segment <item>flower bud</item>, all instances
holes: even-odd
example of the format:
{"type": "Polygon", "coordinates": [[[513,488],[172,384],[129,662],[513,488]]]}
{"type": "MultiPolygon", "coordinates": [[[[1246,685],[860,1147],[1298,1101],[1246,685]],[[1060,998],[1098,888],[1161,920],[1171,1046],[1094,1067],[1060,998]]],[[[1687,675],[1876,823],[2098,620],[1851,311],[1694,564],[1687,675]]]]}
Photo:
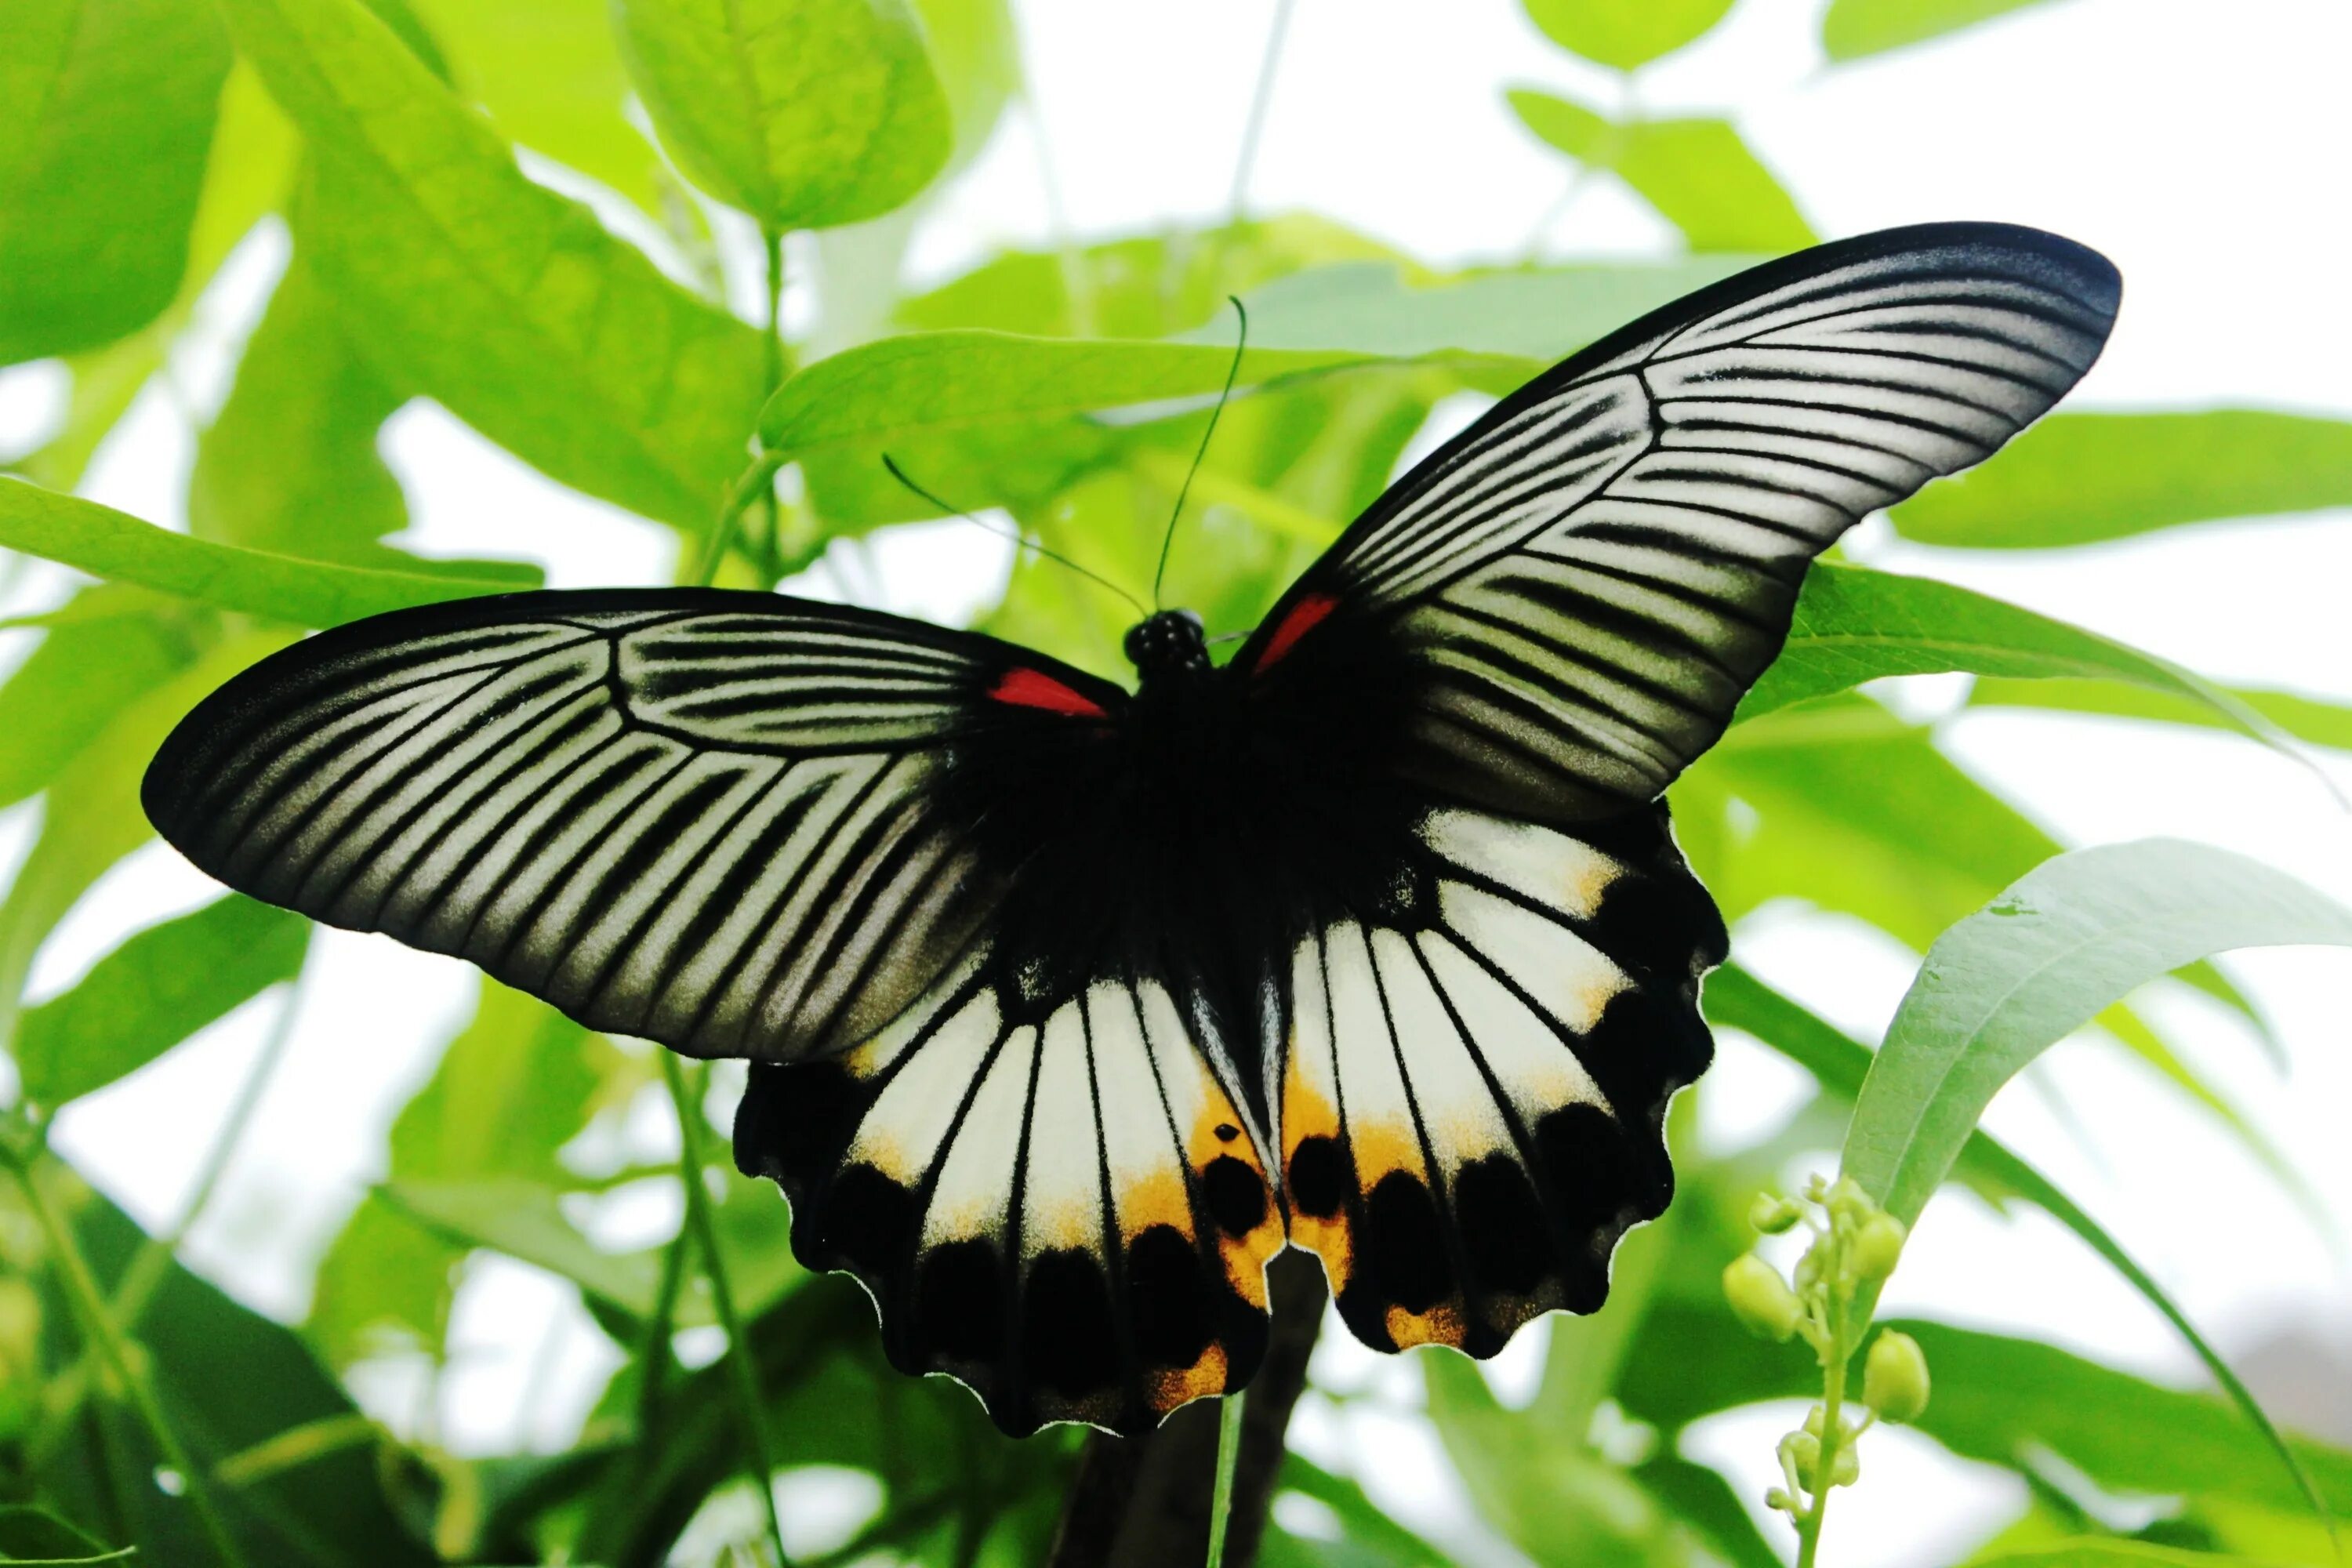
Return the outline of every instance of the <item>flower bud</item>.
{"type": "Polygon", "coordinates": [[[1878,1211],[1877,1205],[1865,1189],[1850,1177],[1842,1176],[1829,1188],[1825,1202],[1834,1220],[1855,1226],[1878,1211]]]}
{"type": "Polygon", "coordinates": [[[1768,1509],[1795,1512],[1795,1503],[1784,1488],[1775,1487],[1767,1490],[1765,1500],[1768,1509]]]}
{"type": "Polygon", "coordinates": [[[1850,1440],[1838,1449],[1832,1467],[1831,1486],[1852,1486],[1859,1480],[1859,1460],[1858,1447],[1850,1440]]]}
{"type": "Polygon", "coordinates": [[[1897,1331],[1883,1331],[1870,1348],[1865,1363],[1863,1398],[1883,1420],[1904,1424],[1916,1419],[1927,1405],[1931,1383],[1923,1352],[1914,1339],[1897,1331]]]}
{"type": "Polygon", "coordinates": [[[1734,1260],[1723,1272],[1723,1289],[1735,1314],[1749,1331],[1763,1338],[1784,1342],[1791,1337],[1804,1312],[1801,1302],[1777,1271],[1766,1261],[1751,1252],[1734,1260]]]}
{"type": "Polygon", "coordinates": [[[1859,1279],[1870,1283],[1881,1282],[1893,1273],[1906,1237],[1906,1226],[1893,1215],[1879,1211],[1864,1220],[1852,1240],[1849,1255],[1850,1265],[1859,1279]]]}
{"type": "Polygon", "coordinates": [[[1780,1235],[1792,1228],[1801,1217],[1801,1210],[1792,1200],[1769,1193],[1759,1193],[1751,1203],[1748,1216],[1751,1226],[1763,1235],[1780,1235]]]}
{"type": "Polygon", "coordinates": [[[1820,1458],[1820,1444],[1818,1439],[1809,1434],[1800,1432],[1787,1435],[1782,1440],[1780,1447],[1790,1458],[1799,1480],[1808,1490],[1816,1492],[1821,1489],[1817,1475],[1820,1458]]]}

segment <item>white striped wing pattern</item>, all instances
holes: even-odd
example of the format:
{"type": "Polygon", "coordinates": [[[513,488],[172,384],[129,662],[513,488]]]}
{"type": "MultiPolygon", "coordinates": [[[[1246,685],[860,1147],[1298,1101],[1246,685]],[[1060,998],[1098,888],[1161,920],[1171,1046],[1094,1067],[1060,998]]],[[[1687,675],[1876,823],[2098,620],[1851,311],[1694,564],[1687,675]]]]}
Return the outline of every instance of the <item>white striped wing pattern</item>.
{"type": "Polygon", "coordinates": [[[1011,672],[1102,712],[1072,681],[1119,701],[1114,688],[981,639],[860,612],[760,595],[691,590],[500,595],[377,617],[299,643],[229,683],[184,721],[150,770],[143,796],[151,819],[199,866],[245,891],[327,921],[464,957],[594,1027],[644,1035],[689,1053],[784,1059],[848,1048],[893,1017],[969,940],[992,892],[955,804],[936,786],[950,754],[1069,719],[1020,700],[988,700],[1011,672]]]}
{"type": "Polygon", "coordinates": [[[1595,345],[1515,394],[1381,497],[1286,596],[1236,662],[1261,674],[1313,661],[1317,646],[1374,645],[1409,669],[1414,689],[1401,768],[1453,794],[1560,821],[1601,817],[1651,800],[1723,731],[1739,698],[1780,651],[1806,566],[1864,515],[1985,458],[2064,395],[2101,352],[2120,296],[2115,269],[2095,253],[2048,234],[1992,225],[1939,225],[1822,247],[1724,280],[1595,345]]]}

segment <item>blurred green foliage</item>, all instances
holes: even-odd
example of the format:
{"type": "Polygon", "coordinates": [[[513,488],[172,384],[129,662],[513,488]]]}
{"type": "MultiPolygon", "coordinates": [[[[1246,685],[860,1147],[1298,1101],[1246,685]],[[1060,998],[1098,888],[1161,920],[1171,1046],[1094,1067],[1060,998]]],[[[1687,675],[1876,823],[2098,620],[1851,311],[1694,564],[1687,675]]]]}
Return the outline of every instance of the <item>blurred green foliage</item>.
{"type": "MultiPolygon", "coordinates": [[[[1616,324],[1814,231],[1728,117],[1643,118],[1528,87],[1507,100],[1540,141],[1650,205],[1686,242],[1678,255],[1443,271],[1309,212],[1003,251],[919,293],[898,284],[909,235],[1021,93],[1018,40],[994,0],[18,0],[0,14],[0,364],[62,355],[72,384],[59,428],[0,479],[0,549],[71,567],[82,584],[6,633],[29,647],[0,685],[0,802],[40,816],[0,908],[0,1030],[14,1063],[0,1151],[0,1560],[348,1563],[761,1562],[771,1548],[745,1479],[747,1365],[777,1468],[862,1473],[881,1500],[824,1563],[1037,1563],[1079,1473],[1078,1433],[1003,1441],[961,1391],[887,1370],[862,1294],[793,1265],[773,1193],[726,1173],[710,1216],[742,1333],[722,1361],[692,1347],[723,1319],[685,1232],[677,1163],[610,1154],[615,1125],[661,1100],[654,1058],[490,984],[394,1124],[382,1180],[327,1247],[303,1321],[274,1322],[183,1268],[174,1255],[244,1128],[275,1047],[221,1129],[186,1213],[147,1235],[45,1145],[48,1118],[235,1011],[290,1005],[307,960],[302,922],[234,896],[128,935],[63,994],[27,1004],[35,955],[103,876],[150,840],[135,785],[161,734],[223,678],[306,630],[396,606],[537,583],[541,561],[425,560],[400,545],[407,506],[377,444],[394,412],[426,396],[550,479],[675,530],[681,579],[714,548],[722,583],[764,588],[846,541],[929,515],[876,460],[887,450],[926,484],[1141,593],[1229,353],[1228,293],[1246,297],[1255,331],[1171,569],[1171,598],[1242,630],[1366,502],[1444,399],[1498,393],[1616,324]],[[607,1349],[585,1424],[560,1443],[463,1457],[352,1395],[387,1367],[446,1376],[457,1294],[488,1253],[575,1290],[607,1349]],[[161,366],[229,250],[262,225],[283,225],[292,254],[196,447],[182,533],[73,496],[92,451],[161,366]],[[813,328],[784,342],[725,301],[780,289],[776,241],[821,227],[813,328]],[[600,1247],[587,1215],[632,1196],[671,1216],[635,1251],[600,1247]],[[748,261],[729,248],[727,205],[771,242],[748,261]]],[[[2179,1392],[2032,1341],[1914,1321],[1936,1388],[1916,1430],[2029,1486],[1983,1561],[2027,1565],[2330,1561],[2311,1502],[2352,1513],[2352,1453],[2273,1431],[2195,1329],[2091,1215],[1974,1124],[2001,1080],[2086,1020],[2258,1151],[2261,1139],[2124,998],[2142,984],[2192,985],[2254,1017],[2207,954],[2248,942],[2352,941],[2352,919],[2264,867],[2180,844],[2063,855],[2061,845],[1863,686],[1887,676],[1968,671],[1970,700],[2352,746],[2352,710],[2294,693],[2226,691],[2168,661],[1958,586],[1827,563],[1809,581],[1788,650],[1674,797],[1685,846],[1733,921],[1781,899],[1859,919],[1925,960],[1878,1055],[1735,966],[1709,983],[1709,1014],[1803,1067],[1820,1093],[1756,1147],[1710,1157],[1677,1115],[1679,1200],[1622,1250],[1606,1312],[1557,1322],[1534,1401],[1512,1409],[1462,1360],[1422,1352],[1428,1422],[1485,1521],[1534,1562],[1774,1564],[1780,1527],[1678,1443],[1696,1422],[1821,1386],[1803,1351],[1749,1338],[1718,1292],[1759,1191],[1843,1142],[1848,1173],[1906,1219],[1946,1180],[2054,1215],[2176,1321],[2230,1397],[2179,1392]],[[2149,1524],[2117,1521],[2112,1497],[2160,1499],[2149,1524]]],[[[1943,545],[2031,550],[2352,500],[2352,426],[2225,409],[2055,416],[1981,469],[1897,509],[1899,532],[1943,545]]],[[[1447,1561],[1356,1483],[1290,1454],[1276,1483],[1320,1523],[1266,1531],[1266,1564],[1435,1564],[1447,1561]]],[[[1113,675],[1130,609],[1096,586],[1024,554],[980,625],[1113,675]]],[[[1587,63],[1629,73],[1706,35],[1729,0],[1527,0],[1535,26],[1587,63]]],[[[1932,38],[2032,0],[1834,0],[1822,41],[1835,61],[1932,38]]]]}

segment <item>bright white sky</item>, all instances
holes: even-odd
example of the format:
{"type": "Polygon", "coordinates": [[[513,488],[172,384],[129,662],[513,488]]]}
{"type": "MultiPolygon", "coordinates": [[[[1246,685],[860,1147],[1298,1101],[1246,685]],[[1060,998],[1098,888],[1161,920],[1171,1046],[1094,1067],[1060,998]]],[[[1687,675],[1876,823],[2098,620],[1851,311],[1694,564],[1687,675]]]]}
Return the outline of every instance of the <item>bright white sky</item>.
{"type": "MultiPolygon", "coordinates": [[[[2099,247],[2123,268],[2127,303],[2110,351],[2070,407],[2251,405],[2352,416],[2352,316],[2342,289],[2352,223],[2340,174],[2352,149],[2352,10],[2326,0],[2064,0],[1937,46],[1832,70],[1821,62],[1812,0],[1744,0],[1726,28],[1639,79],[1648,110],[1730,111],[1825,236],[1933,218],[1993,217],[2042,225],[2099,247]]],[[[2231,1142],[2099,1046],[2072,1043],[1995,1107],[1990,1122],[2110,1226],[2227,1348],[2300,1322],[2352,1366],[2346,1268],[2352,1157],[2339,1118],[2352,1093],[2344,955],[2307,949],[2234,961],[2291,1048],[2292,1077],[2271,1074],[2242,1031],[2199,1003],[2162,997],[2149,1008],[2308,1175],[2336,1223],[2324,1239],[2231,1142]]],[[[1525,81],[1609,104],[1616,80],[1551,48],[1507,0],[1452,0],[1441,26],[1410,0],[1299,0],[1249,195],[1255,210],[1313,207],[1441,264],[1657,249],[1669,237],[1630,196],[1598,183],[1537,234],[1568,173],[1508,115],[1500,88],[1525,81]]],[[[1036,130],[1042,124],[1071,227],[1087,237],[1221,215],[1271,13],[1267,0],[1154,7],[1024,0],[1021,12],[1039,112],[1013,118],[925,225],[913,263],[926,279],[1049,231],[1036,130]]],[[[382,1165],[382,1133],[471,995],[467,971],[375,940],[322,931],[292,1049],[191,1253],[200,1268],[265,1310],[299,1314],[310,1257],[382,1165]]],[[[1865,528],[1855,552],[1873,563],[1965,582],[2232,679],[2352,698],[2344,584],[2352,579],[2352,539],[2339,512],[2029,559],[1927,552],[1865,528]]],[[[2304,772],[2245,742],[2056,719],[1974,713],[1950,726],[1948,745],[2072,843],[2175,834],[2258,854],[2352,901],[2352,822],[2304,772]]],[[[2169,1380],[2194,1382],[2194,1367],[2152,1313],[2056,1226],[1948,1198],[1929,1211],[1889,1307],[2040,1333],[2169,1380]]],[[[395,419],[386,447],[409,489],[420,546],[434,553],[559,553],[558,583],[657,581],[668,564],[665,534],[551,486],[422,405],[395,419]]],[[[58,1143],[145,1221],[171,1215],[269,1019],[267,1001],[60,1118],[58,1143]]],[[[535,1358],[580,1386],[604,1354],[562,1291],[520,1267],[480,1265],[457,1313],[462,1354],[438,1423],[459,1447],[562,1439],[586,1390],[517,1413],[535,1358]]],[[[1948,1558],[2004,1518],[2019,1489],[1905,1434],[1873,1437],[1866,1484],[1842,1498],[1823,1559],[1844,1568],[1948,1558]]],[[[1515,1560],[1476,1527],[1418,1422],[1349,1414],[1309,1397],[1297,1437],[1478,1563],[1515,1560]]],[[[1835,921],[1772,911],[1739,932],[1744,960],[1874,1038],[1910,976],[1908,958],[1835,921]]],[[[157,521],[178,521],[193,409],[218,397],[219,353],[188,355],[177,399],[151,394],[92,473],[88,493],[157,521]]],[[[159,848],[113,876],[43,953],[36,985],[62,987],[129,927],[209,897],[205,880],[159,848]]],[[[892,606],[950,617],[985,599],[1006,567],[1002,542],[951,524],[886,539],[878,551],[892,606]]],[[[1710,1135],[1731,1142],[1768,1127],[1796,1091],[1790,1069],[1733,1039],[1701,1101],[1710,1135]]],[[[1733,1466],[1752,1501],[1771,1480],[1770,1445],[1792,1410],[1727,1416],[1702,1434],[1696,1456],[1733,1466]]],[[[0,376],[0,450],[21,447],[55,384],[38,369],[0,376]]],[[[242,256],[216,296],[215,329],[238,331],[280,258],[266,244],[242,256]]],[[[1317,1372],[1333,1386],[1418,1386],[1334,1333],[1317,1372]]],[[[1507,1393],[1531,1388],[1540,1333],[1496,1366],[1507,1393]]],[[[1958,695],[1953,681],[1923,682],[1904,700],[1934,712],[1958,695]]],[[[396,1376],[371,1403],[408,1423],[396,1376]]]]}

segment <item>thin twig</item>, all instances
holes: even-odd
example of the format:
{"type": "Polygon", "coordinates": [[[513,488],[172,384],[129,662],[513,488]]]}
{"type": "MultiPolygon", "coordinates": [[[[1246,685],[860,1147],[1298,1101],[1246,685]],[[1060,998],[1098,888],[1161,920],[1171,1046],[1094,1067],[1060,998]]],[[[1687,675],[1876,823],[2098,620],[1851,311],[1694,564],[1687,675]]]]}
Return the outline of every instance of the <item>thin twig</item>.
{"type": "Polygon", "coordinates": [[[1206,1568],[1223,1568],[1242,1425],[1243,1396],[1230,1394],[1221,1399],[1217,1456],[1210,1509],[1206,1568]]]}
{"type": "Polygon", "coordinates": [[[1228,226],[1236,225],[1243,219],[1247,192],[1268,111],[1277,68],[1294,8],[1294,0],[1277,0],[1237,158],[1228,202],[1228,226]]]}
{"type": "Polygon", "coordinates": [[[705,1161],[702,1151],[703,1118],[675,1053],[660,1050],[664,1076],[677,1115],[681,1138],[681,1174],[685,1188],[686,1220],[695,1233],[711,1289],[716,1311],[728,1341],[727,1355],[755,1467],[755,1486],[764,1505],[779,1565],[791,1563],[774,1496],[772,1453],[756,1367],[737,1311],[725,1260],[704,1184],[705,1161]]]}

